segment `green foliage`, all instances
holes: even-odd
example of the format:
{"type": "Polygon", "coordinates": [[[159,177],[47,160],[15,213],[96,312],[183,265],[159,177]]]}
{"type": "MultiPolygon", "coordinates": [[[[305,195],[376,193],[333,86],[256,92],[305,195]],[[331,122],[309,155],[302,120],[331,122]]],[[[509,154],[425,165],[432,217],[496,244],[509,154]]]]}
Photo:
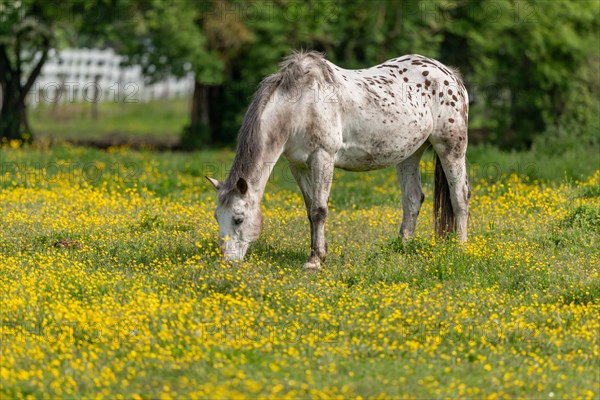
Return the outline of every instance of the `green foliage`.
{"type": "MultiPolygon", "coordinates": [[[[193,147],[209,144],[232,144],[252,94],[261,80],[277,69],[278,62],[293,49],[308,48],[326,52],[328,58],[346,68],[363,68],[402,54],[421,53],[460,68],[468,85],[471,101],[470,124],[477,140],[512,148],[523,148],[541,145],[537,136],[554,137],[557,129],[564,129],[571,141],[586,141],[600,130],[597,105],[600,100],[600,50],[597,44],[600,16],[600,5],[597,1],[495,0],[470,1],[458,0],[430,0],[401,2],[357,0],[351,2],[308,0],[256,1],[218,0],[173,3],[169,0],[116,0],[70,1],[60,11],[37,0],[14,2],[3,0],[0,27],[0,51],[16,46],[15,32],[26,32],[22,46],[24,58],[33,56],[47,38],[53,46],[66,44],[111,46],[128,57],[127,62],[141,65],[150,81],[169,74],[182,75],[193,71],[197,82],[190,124],[182,140],[193,147]],[[213,93],[201,102],[204,91],[213,93]]],[[[6,58],[15,63],[15,51],[8,51],[6,58]]],[[[13,126],[16,116],[0,121],[13,126]]]]}
{"type": "Polygon", "coordinates": [[[582,196],[583,198],[587,198],[600,197],[600,185],[595,185],[597,186],[591,186],[587,187],[582,190],[582,196]]]}
{"type": "MultiPolygon", "coordinates": [[[[568,152],[575,151],[580,148],[585,148],[598,149],[600,145],[600,131],[596,129],[591,129],[584,131],[582,126],[571,121],[558,126],[554,125],[548,127],[544,134],[536,137],[533,142],[533,149],[539,154],[555,156],[564,154],[568,152]]],[[[598,157],[595,161],[600,162],[598,157]]]]}
{"type": "Polygon", "coordinates": [[[207,83],[222,83],[224,63],[207,48],[207,36],[196,22],[198,5],[194,2],[177,2],[176,7],[170,0],[154,0],[148,1],[126,0],[119,0],[124,8],[128,11],[130,16],[125,23],[118,23],[113,25],[112,36],[112,43],[118,52],[128,56],[127,63],[141,66],[144,73],[152,80],[160,79],[168,75],[182,76],[193,70],[198,80],[207,83]]]}
{"type": "Polygon", "coordinates": [[[393,4],[385,1],[375,2],[364,0],[352,2],[345,6],[340,5],[338,9],[338,17],[335,24],[331,27],[332,39],[331,46],[324,46],[328,53],[334,60],[350,68],[363,68],[403,54],[419,53],[431,57],[437,57],[443,38],[443,26],[445,21],[441,17],[452,3],[438,0],[423,2],[403,2],[399,4],[393,4]]]}
{"type": "Polygon", "coordinates": [[[600,237],[600,207],[586,204],[577,207],[570,211],[566,217],[556,223],[549,235],[549,240],[558,248],[589,247],[593,247],[600,237]]]}
{"type": "Polygon", "coordinates": [[[125,15],[124,2],[108,0],[71,0],[60,4],[48,2],[44,0],[27,0],[21,1],[1,0],[0,5],[0,89],[2,93],[2,101],[0,105],[0,139],[30,140],[33,136],[27,120],[26,99],[43,67],[51,48],[55,48],[70,42],[75,43],[73,39],[80,35],[84,38],[93,36],[106,37],[111,31],[111,27],[122,22],[118,17],[125,15]]]}
{"type": "Polygon", "coordinates": [[[600,234],[600,208],[584,205],[583,205],[576,208],[566,217],[561,221],[560,226],[564,228],[579,228],[600,234]]]}
{"type": "Polygon", "coordinates": [[[553,126],[575,123],[580,127],[570,135],[575,136],[583,134],[598,124],[597,115],[598,89],[600,82],[598,75],[599,50],[597,44],[598,22],[600,18],[600,8],[597,2],[536,1],[488,0],[490,1],[458,3],[451,14],[456,21],[447,25],[450,36],[446,36],[447,52],[452,52],[451,60],[465,69],[471,88],[471,97],[475,99],[471,112],[471,128],[483,128],[489,132],[487,140],[507,147],[524,147],[531,144],[534,136],[553,126]]]}
{"type": "Polygon", "coordinates": [[[594,2],[489,0],[478,2],[453,1],[381,2],[357,0],[349,3],[308,1],[300,3],[278,2],[268,7],[266,3],[258,2],[254,14],[245,14],[243,3],[229,3],[253,38],[249,46],[240,48],[236,58],[228,58],[228,76],[223,82],[224,91],[234,96],[222,96],[220,106],[228,111],[219,132],[224,142],[229,142],[235,136],[251,95],[258,83],[265,75],[274,71],[279,60],[292,49],[302,47],[325,51],[331,60],[347,68],[359,68],[376,64],[401,54],[420,53],[459,67],[464,73],[471,95],[471,127],[486,133],[483,140],[506,147],[521,148],[530,146],[537,135],[556,126],[569,126],[574,128],[570,133],[571,137],[584,137],[598,127],[597,104],[600,84],[598,69],[600,54],[596,45],[600,7],[594,2]]]}

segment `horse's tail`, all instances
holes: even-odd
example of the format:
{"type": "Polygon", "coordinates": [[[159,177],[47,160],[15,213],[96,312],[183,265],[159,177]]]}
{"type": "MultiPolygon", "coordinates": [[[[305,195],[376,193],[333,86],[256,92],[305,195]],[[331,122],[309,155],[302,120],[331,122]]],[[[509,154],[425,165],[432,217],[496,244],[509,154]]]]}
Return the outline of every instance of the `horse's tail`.
{"type": "Polygon", "coordinates": [[[455,231],[455,219],[450,197],[450,187],[445,173],[443,169],[438,155],[436,153],[435,160],[434,205],[434,209],[435,231],[438,236],[445,237],[447,234],[455,231]]]}

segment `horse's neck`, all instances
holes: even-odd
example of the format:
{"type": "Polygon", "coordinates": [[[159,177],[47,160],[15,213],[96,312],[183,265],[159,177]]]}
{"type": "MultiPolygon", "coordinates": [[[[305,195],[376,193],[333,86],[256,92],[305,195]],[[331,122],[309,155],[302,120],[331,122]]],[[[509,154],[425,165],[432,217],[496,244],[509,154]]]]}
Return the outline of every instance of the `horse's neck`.
{"type": "Polygon", "coordinates": [[[249,189],[252,197],[256,202],[260,202],[264,194],[265,188],[274,167],[277,161],[283,152],[284,144],[278,145],[274,145],[268,141],[267,141],[265,136],[261,139],[265,141],[262,146],[262,152],[257,155],[256,159],[247,164],[249,170],[241,174],[243,176],[249,181],[249,189]]]}
{"type": "Polygon", "coordinates": [[[266,148],[263,150],[264,156],[262,160],[257,163],[259,169],[254,190],[255,196],[260,200],[263,196],[265,188],[273,169],[277,161],[281,155],[283,150],[283,146],[280,148],[274,149],[270,149],[266,148]]]}

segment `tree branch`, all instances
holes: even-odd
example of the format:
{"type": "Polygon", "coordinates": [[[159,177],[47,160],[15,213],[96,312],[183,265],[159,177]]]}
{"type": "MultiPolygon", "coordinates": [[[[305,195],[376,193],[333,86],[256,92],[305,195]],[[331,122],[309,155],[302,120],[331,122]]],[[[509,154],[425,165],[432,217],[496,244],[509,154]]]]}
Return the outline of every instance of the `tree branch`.
{"type": "Polygon", "coordinates": [[[50,41],[48,37],[44,37],[42,41],[42,54],[36,65],[31,72],[25,84],[21,89],[20,97],[23,102],[24,98],[30,90],[41,71],[43,66],[46,61],[48,56],[49,46],[50,41]]]}

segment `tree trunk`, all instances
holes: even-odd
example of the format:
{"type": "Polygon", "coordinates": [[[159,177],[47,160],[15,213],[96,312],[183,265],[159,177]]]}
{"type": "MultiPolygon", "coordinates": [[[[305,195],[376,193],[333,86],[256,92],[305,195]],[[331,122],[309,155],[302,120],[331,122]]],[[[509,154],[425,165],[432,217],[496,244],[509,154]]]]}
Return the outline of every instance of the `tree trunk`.
{"type": "Polygon", "coordinates": [[[210,123],[209,118],[208,86],[205,85],[195,80],[194,91],[192,101],[191,114],[191,118],[190,118],[192,126],[197,126],[201,124],[207,125],[210,123]]]}
{"type": "Polygon", "coordinates": [[[208,118],[210,130],[210,144],[219,144],[223,142],[222,131],[222,93],[222,86],[210,86],[208,89],[208,118]]]}
{"type": "Polygon", "coordinates": [[[205,145],[223,144],[223,138],[221,137],[222,117],[222,86],[214,85],[206,85],[196,81],[194,86],[194,90],[190,112],[190,125],[185,131],[181,141],[182,148],[187,149],[199,148],[205,145]]]}
{"type": "Polygon", "coordinates": [[[28,127],[25,100],[20,92],[21,88],[19,82],[13,74],[4,86],[2,108],[0,111],[0,138],[9,140],[14,139],[23,139],[23,133],[30,133],[28,127]]]}
{"type": "Polygon", "coordinates": [[[191,150],[202,147],[209,144],[211,136],[210,127],[211,129],[209,111],[210,106],[209,99],[209,86],[203,84],[197,81],[195,81],[191,107],[190,110],[190,125],[185,129],[181,138],[180,147],[185,150],[191,150]]]}
{"type": "MultiPolygon", "coordinates": [[[[0,140],[21,139],[28,141],[32,141],[32,133],[28,123],[26,104],[26,98],[27,94],[32,88],[47,58],[49,46],[49,38],[43,37],[42,54],[40,58],[33,68],[24,85],[21,84],[21,67],[19,57],[17,57],[17,66],[12,66],[8,56],[8,50],[6,45],[0,45],[0,74],[1,86],[3,91],[2,106],[0,112],[0,140]]],[[[16,54],[20,54],[19,46],[17,47],[16,54]]]]}

